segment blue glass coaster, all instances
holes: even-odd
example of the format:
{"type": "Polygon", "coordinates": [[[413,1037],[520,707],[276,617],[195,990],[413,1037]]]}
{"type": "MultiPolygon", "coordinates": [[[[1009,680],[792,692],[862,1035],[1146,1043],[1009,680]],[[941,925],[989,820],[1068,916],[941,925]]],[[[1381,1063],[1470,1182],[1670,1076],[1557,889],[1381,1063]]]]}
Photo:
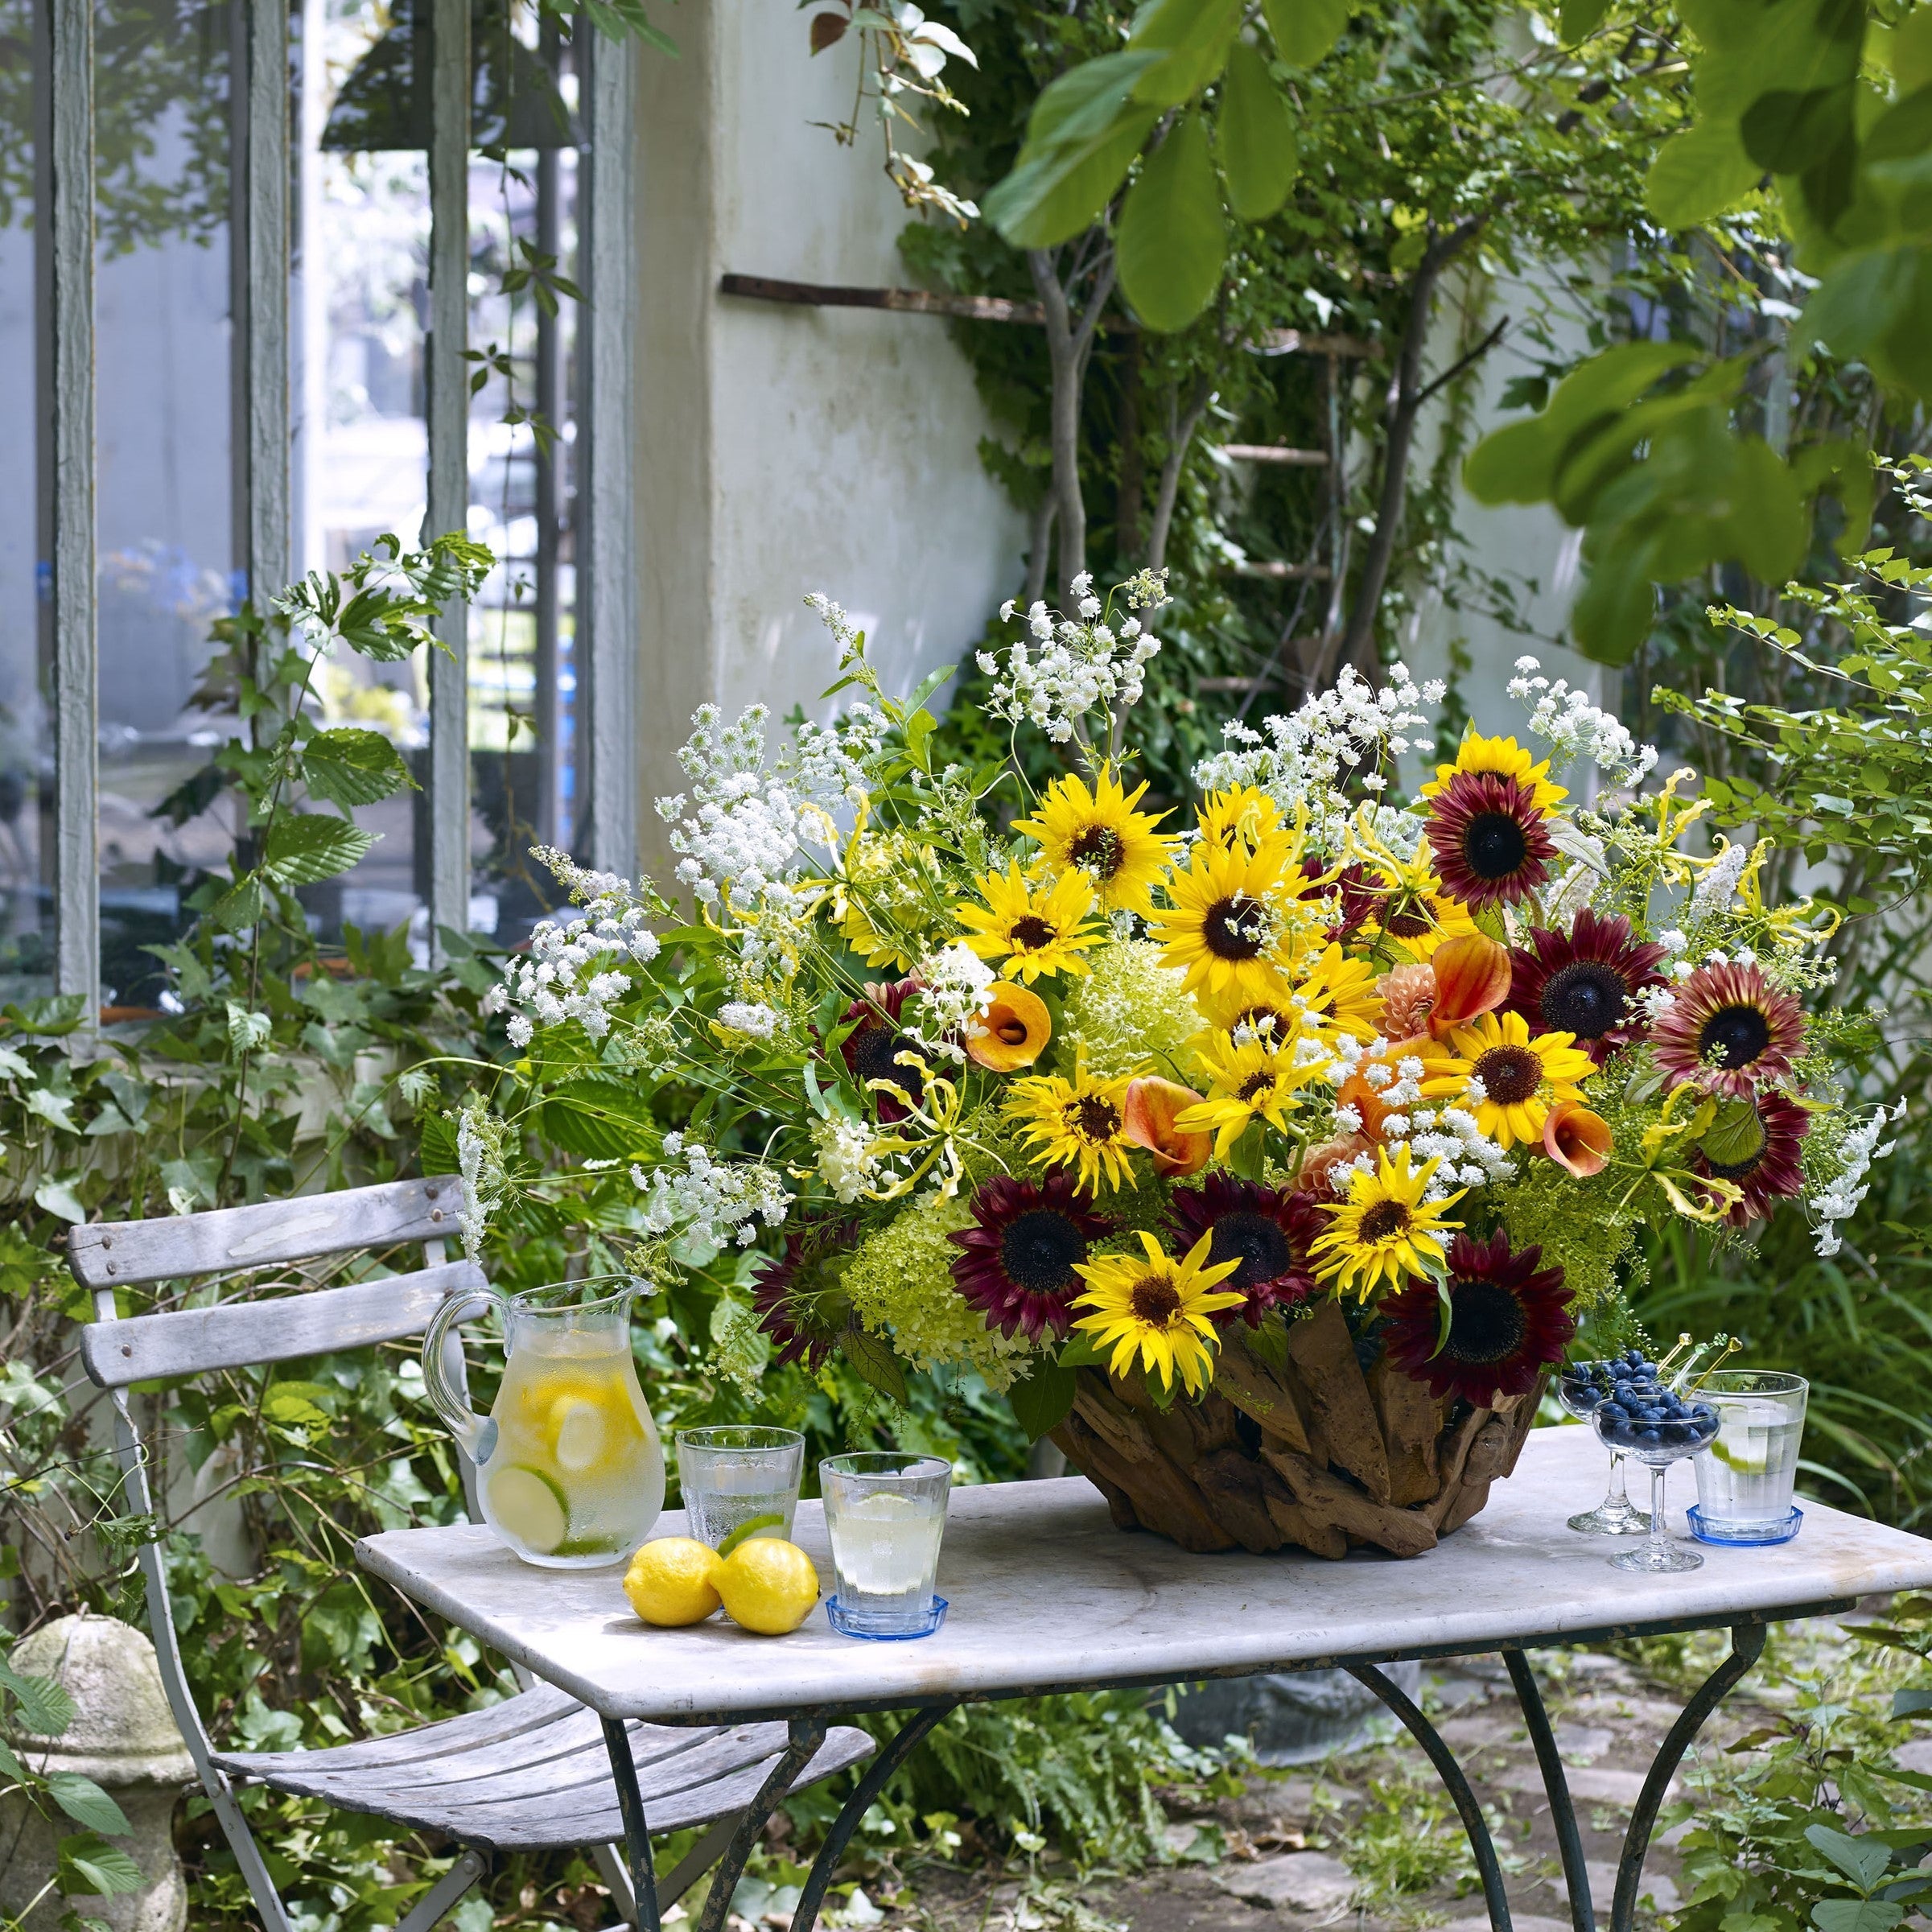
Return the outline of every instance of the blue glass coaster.
{"type": "Polygon", "coordinates": [[[903,1641],[922,1637],[937,1633],[946,1618],[948,1600],[934,1594],[926,1619],[912,1627],[889,1629],[867,1628],[844,1609],[836,1595],[827,1599],[825,1606],[828,1621],[834,1630],[845,1636],[879,1641],[903,1641]]]}
{"type": "Polygon", "coordinates": [[[1797,1536],[1802,1520],[1802,1511],[1794,1505],[1782,1523],[1766,1532],[1756,1525],[1732,1525],[1706,1518],[1698,1505],[1691,1505],[1687,1512],[1687,1520],[1694,1539],[1707,1543],[1737,1547],[1764,1547],[1786,1543],[1797,1536]]]}

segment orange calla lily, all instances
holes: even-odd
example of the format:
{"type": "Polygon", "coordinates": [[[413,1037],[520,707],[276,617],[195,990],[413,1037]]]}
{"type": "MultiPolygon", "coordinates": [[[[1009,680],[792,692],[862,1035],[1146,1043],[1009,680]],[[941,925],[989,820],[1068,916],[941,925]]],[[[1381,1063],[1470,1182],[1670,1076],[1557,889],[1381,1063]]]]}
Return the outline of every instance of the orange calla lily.
{"type": "Polygon", "coordinates": [[[1449,940],[1436,949],[1430,961],[1437,982],[1437,997],[1430,1016],[1431,1028],[1439,1034],[1499,1008],[1509,997],[1514,971],[1509,949],[1481,933],[1472,933],[1449,940]]]}
{"type": "Polygon", "coordinates": [[[1127,1139],[1149,1151],[1158,1172],[1170,1176],[1192,1176],[1206,1165],[1213,1146],[1213,1135],[1209,1132],[1180,1131],[1175,1123],[1183,1110],[1201,1103],[1205,1097],[1183,1085],[1149,1075],[1130,1081],[1123,1101],[1122,1131],[1127,1139]]]}
{"type": "Polygon", "coordinates": [[[1600,1172],[1607,1164],[1613,1144],[1613,1133],[1609,1123],[1596,1112],[1575,1102],[1563,1102],[1551,1110],[1545,1123],[1543,1140],[1544,1152],[1573,1176],[1584,1179],[1600,1172]]]}
{"type": "Polygon", "coordinates": [[[989,989],[988,1005],[969,1031],[964,1044],[968,1056],[978,1065],[996,1073],[1007,1073],[1033,1065],[1050,1040],[1052,1028],[1049,1011],[1038,994],[1003,981],[989,989]]]}

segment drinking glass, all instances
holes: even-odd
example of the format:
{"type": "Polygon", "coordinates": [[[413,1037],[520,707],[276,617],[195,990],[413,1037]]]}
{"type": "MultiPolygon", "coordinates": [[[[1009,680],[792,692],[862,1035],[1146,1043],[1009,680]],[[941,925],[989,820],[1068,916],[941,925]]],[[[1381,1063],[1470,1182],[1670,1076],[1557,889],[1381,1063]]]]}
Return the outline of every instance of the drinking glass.
{"type": "Polygon", "coordinates": [[[884,1639],[917,1637],[938,1629],[948,1605],[933,1589],[952,1479],[951,1464],[941,1459],[896,1452],[864,1452],[822,1460],[819,1472],[835,1580],[835,1593],[826,1605],[828,1620],[843,1635],[884,1639]]]}
{"type": "Polygon", "coordinates": [[[1677,1421],[1662,1422],[1639,1429],[1630,1423],[1605,1422],[1600,1407],[1592,1420],[1607,1447],[1621,1449],[1649,1467],[1651,1473],[1650,1533],[1644,1543],[1608,1559],[1614,1567],[1648,1574],[1674,1573],[1703,1567],[1702,1555],[1668,1538],[1664,1529],[1666,1474],[1670,1464],[1697,1453],[1713,1438],[1718,1427],[1715,1414],[1677,1421]]]}
{"type": "MultiPolygon", "coordinates": [[[[1596,1509],[1568,1518],[1568,1528],[1585,1534],[1622,1536],[1645,1534],[1650,1529],[1650,1518],[1630,1502],[1627,1493],[1623,1452],[1612,1447],[1609,1485],[1605,1501],[1596,1509]]],[[[1558,1381],[1558,1396],[1562,1407],[1572,1416],[1588,1422],[1607,1391],[1596,1378],[1565,1369],[1558,1381]]]]}
{"type": "Polygon", "coordinates": [[[1778,1372],[1740,1370],[1719,1371],[1708,1376],[1698,1393],[1717,1411],[1719,1433],[1695,1463],[1699,1500],[1691,1518],[1694,1534],[1709,1542],[1757,1545],[1785,1542],[1795,1534],[1801,1516],[1792,1501],[1809,1387],[1802,1377],[1778,1372]]]}
{"type": "Polygon", "coordinates": [[[797,1431],[762,1425],[724,1425],[679,1430],[676,1435],[677,1462],[690,1535],[727,1555],[745,1539],[761,1536],[790,1540],[801,1477],[805,1438],[797,1431]]]}

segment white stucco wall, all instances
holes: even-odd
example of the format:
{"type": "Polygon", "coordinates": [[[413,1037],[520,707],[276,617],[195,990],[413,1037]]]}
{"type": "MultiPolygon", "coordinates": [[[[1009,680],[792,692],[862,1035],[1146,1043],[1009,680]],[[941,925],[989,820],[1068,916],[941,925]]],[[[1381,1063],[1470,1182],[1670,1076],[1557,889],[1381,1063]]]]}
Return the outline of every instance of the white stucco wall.
{"type": "Polygon", "coordinates": [[[850,113],[857,48],[808,56],[805,14],[764,0],[682,0],[670,23],[682,52],[676,62],[645,55],[641,70],[638,556],[641,583],[641,758],[646,864],[662,850],[651,798],[681,784],[673,757],[693,705],[712,698],[731,712],[752,702],[822,715],[834,655],[802,597],[822,589],[863,625],[888,688],[904,691],[935,665],[957,661],[1020,578],[1023,526],[976,455],[988,425],[965,361],[937,317],[785,306],[720,297],[718,278],[730,271],[820,283],[887,286],[908,280],[894,245],[908,216],[880,170],[875,129],[845,150],[821,126],[850,113]]]}

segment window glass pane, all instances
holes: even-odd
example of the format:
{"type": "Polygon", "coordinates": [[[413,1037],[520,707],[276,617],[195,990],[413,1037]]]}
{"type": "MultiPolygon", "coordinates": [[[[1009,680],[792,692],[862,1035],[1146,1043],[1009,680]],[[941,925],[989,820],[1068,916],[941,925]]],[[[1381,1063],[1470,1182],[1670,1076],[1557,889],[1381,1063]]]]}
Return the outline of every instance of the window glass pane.
{"type": "Polygon", "coordinates": [[[95,133],[98,253],[96,309],[101,971],[105,1003],[142,1007],[159,997],[161,968],[141,948],[174,937],[181,928],[183,884],[196,870],[225,863],[233,832],[225,803],[174,824],[156,808],[199,768],[228,726],[194,709],[192,702],[210,655],[210,624],[232,607],[227,8],[173,0],[104,0],[97,10],[95,133]]]}
{"type": "Polygon", "coordinates": [[[51,737],[43,700],[35,489],[23,485],[36,472],[34,192],[34,75],[25,51],[34,44],[31,0],[0,2],[0,448],[7,451],[12,487],[0,488],[0,1001],[47,991],[51,983],[51,900],[42,870],[43,798],[50,811],[51,770],[46,749],[51,737]]]}

